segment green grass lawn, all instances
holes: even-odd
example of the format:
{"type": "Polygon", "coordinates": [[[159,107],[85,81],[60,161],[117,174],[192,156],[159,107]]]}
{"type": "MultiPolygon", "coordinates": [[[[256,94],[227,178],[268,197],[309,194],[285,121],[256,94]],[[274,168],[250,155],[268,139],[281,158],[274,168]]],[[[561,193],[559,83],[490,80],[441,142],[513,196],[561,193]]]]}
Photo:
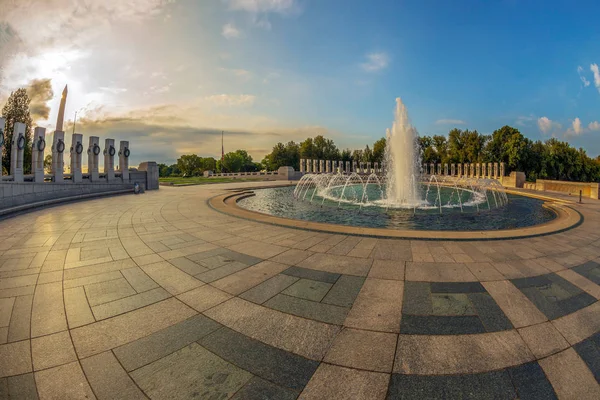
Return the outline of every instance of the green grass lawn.
{"type": "Polygon", "coordinates": [[[251,181],[261,181],[265,180],[265,176],[255,176],[257,177],[239,178],[236,179],[224,177],[209,178],[201,177],[163,177],[159,178],[159,183],[170,183],[174,185],[192,185],[220,183],[240,182],[251,181]]]}

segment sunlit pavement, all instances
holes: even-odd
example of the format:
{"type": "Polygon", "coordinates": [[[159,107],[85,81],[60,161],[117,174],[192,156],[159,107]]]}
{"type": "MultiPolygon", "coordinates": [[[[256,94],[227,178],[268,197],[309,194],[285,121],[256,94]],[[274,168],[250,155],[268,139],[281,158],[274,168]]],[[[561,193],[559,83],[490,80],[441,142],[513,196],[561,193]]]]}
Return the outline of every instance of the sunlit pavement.
{"type": "Polygon", "coordinates": [[[159,191],[67,204],[0,220],[0,398],[83,399],[191,398],[206,399],[454,399],[600,399],[600,201],[589,200],[572,206],[586,218],[580,226],[562,233],[525,239],[498,241],[431,241],[384,239],[321,233],[269,225],[224,215],[210,208],[206,200],[235,187],[261,186],[261,182],[172,188],[163,186],[159,191]]]}

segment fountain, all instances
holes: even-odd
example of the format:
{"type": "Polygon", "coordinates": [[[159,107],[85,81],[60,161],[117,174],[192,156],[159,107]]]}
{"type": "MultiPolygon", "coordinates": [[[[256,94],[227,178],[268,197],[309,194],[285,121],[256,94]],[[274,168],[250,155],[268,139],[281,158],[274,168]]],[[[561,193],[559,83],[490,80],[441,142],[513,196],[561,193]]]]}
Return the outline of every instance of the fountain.
{"type": "Polygon", "coordinates": [[[415,214],[417,210],[434,210],[442,213],[443,209],[458,208],[462,212],[469,209],[478,212],[504,206],[509,201],[503,187],[497,180],[432,175],[428,177],[417,172],[417,167],[420,163],[420,158],[417,141],[418,133],[410,123],[405,105],[398,97],[396,101],[395,118],[392,128],[387,130],[386,139],[385,161],[386,167],[383,173],[374,172],[367,175],[362,175],[355,172],[348,175],[340,173],[307,174],[302,177],[294,191],[294,198],[311,202],[316,201],[322,206],[327,203],[338,205],[354,205],[360,208],[374,206],[382,207],[386,209],[411,209],[415,214]]]}
{"type": "Polygon", "coordinates": [[[415,178],[418,161],[417,143],[416,140],[418,136],[416,130],[410,123],[405,105],[404,105],[399,97],[396,101],[395,119],[391,130],[387,129],[386,140],[385,162],[388,167],[386,173],[386,180],[387,184],[386,193],[387,202],[391,205],[415,206],[423,204],[419,194],[419,189],[415,178]]]}
{"type": "Polygon", "coordinates": [[[514,229],[544,223],[556,217],[555,213],[544,206],[542,200],[507,194],[497,178],[501,175],[491,173],[492,168],[481,169],[481,163],[458,164],[458,169],[433,163],[421,168],[417,131],[410,123],[405,105],[397,98],[394,123],[387,133],[384,160],[371,168],[371,163],[344,160],[338,169],[325,168],[316,160],[301,160],[301,170],[305,173],[295,186],[259,189],[237,202],[240,207],[257,212],[284,218],[358,227],[406,230],[431,230],[460,231],[514,229]]]}

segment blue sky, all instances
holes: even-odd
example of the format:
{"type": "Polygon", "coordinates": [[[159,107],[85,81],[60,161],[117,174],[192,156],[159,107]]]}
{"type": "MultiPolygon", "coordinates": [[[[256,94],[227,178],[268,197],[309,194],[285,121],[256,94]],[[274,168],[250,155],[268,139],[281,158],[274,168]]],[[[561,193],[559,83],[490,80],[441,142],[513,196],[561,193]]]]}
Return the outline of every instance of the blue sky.
{"type": "Polygon", "coordinates": [[[52,93],[39,98],[50,106],[50,114],[39,117],[39,124],[53,130],[61,89],[69,83],[68,119],[79,109],[81,133],[130,139],[140,161],[146,159],[174,162],[178,155],[193,152],[204,156],[220,154],[220,130],[226,130],[226,151],[245,147],[258,160],[278,141],[299,140],[322,133],[333,138],[340,147],[361,148],[383,136],[392,123],[395,98],[401,96],[420,135],[445,134],[454,127],[489,133],[505,124],[515,126],[532,139],[560,138],[585,148],[592,157],[600,154],[600,63],[600,32],[596,17],[600,12],[600,3],[592,1],[502,1],[214,0],[136,0],[129,2],[110,0],[91,5],[77,0],[39,0],[0,6],[0,74],[0,100],[15,88],[28,85],[34,79],[50,80],[52,93]],[[24,14],[31,15],[30,23],[22,25],[12,23],[24,14]],[[47,30],[36,29],[51,18],[53,22],[47,30]]]}

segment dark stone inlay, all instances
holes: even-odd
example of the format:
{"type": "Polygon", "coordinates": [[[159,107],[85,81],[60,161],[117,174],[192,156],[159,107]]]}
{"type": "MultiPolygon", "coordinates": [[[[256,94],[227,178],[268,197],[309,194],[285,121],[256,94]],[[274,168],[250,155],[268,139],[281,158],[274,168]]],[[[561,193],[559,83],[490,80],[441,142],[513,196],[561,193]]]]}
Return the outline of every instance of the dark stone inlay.
{"type": "Polygon", "coordinates": [[[534,304],[542,312],[551,320],[570,314],[597,301],[594,297],[584,292],[576,286],[556,274],[552,273],[536,277],[524,278],[511,280],[511,282],[525,294],[534,304]]]}
{"type": "Polygon", "coordinates": [[[406,399],[422,400],[477,399],[502,400],[515,399],[516,395],[509,374],[505,371],[495,371],[485,373],[465,375],[439,375],[435,376],[413,375],[392,374],[387,396],[387,400],[406,399]]]}
{"type": "Polygon", "coordinates": [[[364,283],[365,279],[364,277],[360,277],[347,275],[342,275],[337,281],[322,301],[324,303],[345,307],[351,307],[359,293],[364,283]]]}
{"type": "Polygon", "coordinates": [[[334,284],[338,280],[341,275],[324,271],[319,271],[301,267],[292,266],[281,273],[288,275],[300,278],[304,278],[324,282],[334,284]]]}
{"type": "Polygon", "coordinates": [[[478,282],[432,282],[430,285],[432,293],[486,293],[485,288],[478,282]]]}
{"type": "MultiPolygon", "coordinates": [[[[202,252],[201,252],[186,256],[186,258],[198,263],[206,262],[206,260],[213,258],[221,258],[225,260],[233,261],[237,261],[245,264],[249,266],[256,264],[264,260],[263,259],[240,253],[230,250],[226,248],[219,248],[202,252]]],[[[209,268],[213,268],[216,266],[204,265],[209,268]]]]}
{"type": "Polygon", "coordinates": [[[571,269],[590,280],[600,286],[600,264],[594,261],[591,261],[571,269]]]}
{"type": "Polygon", "coordinates": [[[487,332],[492,332],[513,329],[513,325],[498,305],[488,293],[469,293],[468,297],[475,308],[477,313],[487,332]]]}
{"type": "Polygon", "coordinates": [[[283,294],[278,294],[263,304],[265,306],[286,313],[295,315],[306,318],[337,325],[343,325],[348,312],[349,308],[312,301],[301,298],[290,296],[283,294]]]}
{"type": "MultiPolygon", "coordinates": [[[[32,373],[22,375],[9,377],[8,380],[8,389],[10,396],[6,397],[12,399],[34,400],[38,399],[37,389],[34,377],[32,373]]],[[[5,397],[0,396],[1,399],[5,397]]]]}
{"type": "Polygon", "coordinates": [[[546,277],[550,274],[545,274],[547,275],[542,275],[538,276],[523,278],[519,278],[511,280],[511,281],[516,287],[520,289],[532,287],[536,287],[553,284],[551,283],[553,282],[546,277]]]}
{"type": "Polygon", "coordinates": [[[570,314],[595,302],[596,298],[585,292],[579,294],[564,300],[559,301],[558,304],[559,308],[563,311],[565,315],[570,314]]]}
{"type": "Polygon", "coordinates": [[[297,391],[293,391],[289,389],[286,389],[255,376],[231,398],[234,400],[254,400],[258,399],[263,400],[293,400],[297,398],[300,393],[297,391]]]}
{"type": "Polygon", "coordinates": [[[114,349],[114,353],[124,367],[128,372],[150,363],[168,355],[198,340],[221,327],[218,323],[202,315],[197,315],[188,319],[130,343],[121,346],[114,349]]]}
{"type": "Polygon", "coordinates": [[[427,316],[406,314],[402,316],[400,327],[400,333],[405,334],[440,335],[463,334],[468,334],[485,333],[486,331],[480,319],[476,316],[427,316]]]}
{"type": "Polygon", "coordinates": [[[214,249],[201,252],[189,255],[185,257],[195,262],[218,255],[219,255],[229,250],[225,248],[216,248],[218,249],[214,249]]]}
{"type": "Polygon", "coordinates": [[[576,351],[579,355],[584,361],[593,374],[598,383],[600,384],[600,332],[593,336],[573,346],[576,351]]]}
{"type": "Polygon", "coordinates": [[[225,327],[211,334],[198,341],[202,346],[224,359],[254,374],[284,387],[299,391],[303,389],[317,369],[319,363],[265,344],[225,327]]]}
{"type": "Polygon", "coordinates": [[[432,315],[432,300],[430,288],[430,284],[426,282],[412,282],[406,281],[404,286],[403,307],[402,312],[403,314],[424,315],[432,315]]]}
{"type": "Polygon", "coordinates": [[[552,386],[542,369],[536,361],[507,369],[510,374],[514,386],[517,392],[518,398],[521,400],[526,400],[549,399],[547,400],[557,399],[556,395],[552,386]]]}

